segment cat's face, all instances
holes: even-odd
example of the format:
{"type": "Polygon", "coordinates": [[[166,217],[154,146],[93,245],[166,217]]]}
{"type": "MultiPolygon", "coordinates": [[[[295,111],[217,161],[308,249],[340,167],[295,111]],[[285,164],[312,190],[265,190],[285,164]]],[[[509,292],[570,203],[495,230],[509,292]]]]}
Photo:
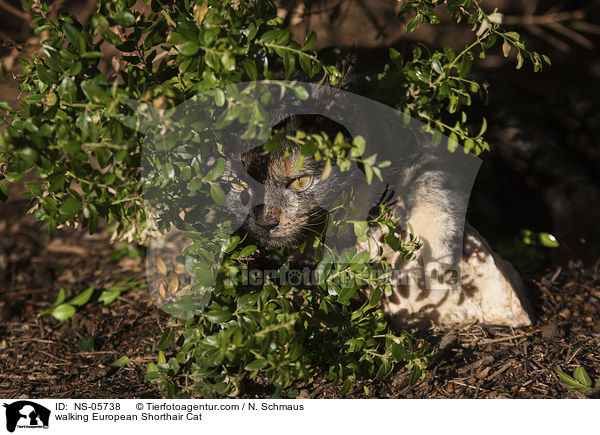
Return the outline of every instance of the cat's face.
{"type": "Polygon", "coordinates": [[[323,164],[306,155],[303,165],[298,167],[300,156],[298,148],[288,143],[284,143],[278,151],[266,152],[262,146],[243,153],[240,158],[229,160],[221,181],[226,194],[225,208],[234,215],[237,222],[252,240],[263,246],[279,247],[299,242],[306,238],[319,233],[325,221],[326,208],[332,197],[340,188],[339,174],[334,170],[327,177],[323,178],[323,164]]]}

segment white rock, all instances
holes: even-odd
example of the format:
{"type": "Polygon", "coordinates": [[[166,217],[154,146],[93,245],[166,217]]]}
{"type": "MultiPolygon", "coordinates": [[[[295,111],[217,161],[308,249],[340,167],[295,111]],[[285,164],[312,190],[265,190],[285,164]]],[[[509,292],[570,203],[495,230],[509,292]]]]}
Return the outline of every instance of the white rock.
{"type": "MultiPolygon", "coordinates": [[[[387,257],[388,261],[403,278],[395,277],[392,281],[394,292],[389,298],[382,299],[383,309],[395,324],[402,325],[419,323],[425,321],[440,325],[447,325],[475,321],[486,324],[493,324],[517,327],[531,324],[530,310],[523,282],[513,266],[496,254],[482,236],[473,228],[467,224],[464,231],[462,258],[459,263],[461,280],[454,283],[448,280],[442,283],[434,281],[425,284],[423,280],[407,279],[405,277],[424,277],[422,256],[408,262],[401,259],[398,252],[387,257]]],[[[359,249],[374,251],[376,247],[365,242],[358,245],[359,249]]],[[[382,240],[381,234],[374,233],[374,240],[382,240]]]]}

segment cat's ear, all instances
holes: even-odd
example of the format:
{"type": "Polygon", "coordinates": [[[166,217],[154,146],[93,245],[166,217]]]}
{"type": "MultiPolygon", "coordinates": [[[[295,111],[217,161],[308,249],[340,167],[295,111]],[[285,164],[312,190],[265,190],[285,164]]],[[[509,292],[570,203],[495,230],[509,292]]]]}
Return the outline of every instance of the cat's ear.
{"type": "Polygon", "coordinates": [[[166,110],[157,109],[144,103],[134,100],[127,99],[122,101],[134,111],[134,116],[116,115],[115,118],[125,125],[137,131],[144,132],[153,127],[163,124],[166,117],[166,110]]]}

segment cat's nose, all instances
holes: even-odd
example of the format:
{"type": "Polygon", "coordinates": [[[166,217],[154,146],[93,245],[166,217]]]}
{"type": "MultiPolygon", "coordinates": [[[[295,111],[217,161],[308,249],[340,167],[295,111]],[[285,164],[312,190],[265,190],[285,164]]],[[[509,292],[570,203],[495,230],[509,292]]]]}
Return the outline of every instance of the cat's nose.
{"type": "Polygon", "coordinates": [[[262,222],[258,222],[258,226],[259,225],[267,231],[269,231],[279,225],[279,221],[264,221],[262,222]]]}
{"type": "Polygon", "coordinates": [[[270,209],[265,209],[264,205],[259,205],[254,208],[255,222],[261,227],[267,231],[269,231],[279,225],[280,221],[280,215],[279,211],[270,209]]]}

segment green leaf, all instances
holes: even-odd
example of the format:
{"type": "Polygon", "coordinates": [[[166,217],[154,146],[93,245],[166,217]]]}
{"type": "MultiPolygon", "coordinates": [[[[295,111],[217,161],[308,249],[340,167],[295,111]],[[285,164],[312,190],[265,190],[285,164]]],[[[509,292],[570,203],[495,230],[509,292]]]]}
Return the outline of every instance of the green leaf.
{"type": "Polygon", "coordinates": [[[208,172],[204,178],[204,180],[210,181],[214,181],[218,178],[223,174],[226,167],[226,163],[224,159],[223,158],[219,158],[211,168],[208,172]]]}
{"type": "Polygon", "coordinates": [[[392,61],[395,61],[399,59],[401,60],[402,58],[402,56],[400,52],[393,48],[390,48],[389,51],[389,56],[392,61]]]}
{"type": "Polygon", "coordinates": [[[75,47],[81,52],[85,52],[86,44],[85,39],[83,35],[76,27],[71,24],[67,23],[63,23],[62,26],[64,32],[69,40],[73,45],[75,47]]]}
{"type": "Polygon", "coordinates": [[[440,59],[434,58],[432,60],[432,66],[435,72],[441,75],[443,73],[441,64],[439,60],[440,59]]]}
{"type": "Polygon", "coordinates": [[[469,138],[465,140],[464,145],[464,152],[467,153],[471,152],[472,151],[474,147],[474,143],[473,139],[469,138]]]}
{"type": "Polygon", "coordinates": [[[387,360],[383,360],[376,374],[376,378],[378,379],[382,379],[389,375],[393,368],[393,367],[392,363],[387,360]]]}
{"type": "Polygon", "coordinates": [[[290,36],[289,31],[285,30],[275,29],[271,29],[273,30],[269,30],[262,35],[259,40],[260,43],[271,43],[279,45],[283,45],[289,40],[290,36]]]}
{"type": "Polygon", "coordinates": [[[3,175],[6,179],[6,180],[12,183],[16,183],[20,181],[25,178],[26,174],[26,172],[8,172],[3,175]]]}
{"type": "Polygon", "coordinates": [[[225,96],[224,92],[220,89],[216,89],[215,92],[214,98],[215,104],[219,107],[223,106],[225,103],[225,96]]]}
{"type": "Polygon", "coordinates": [[[365,221],[355,221],[357,222],[353,222],[354,229],[354,233],[356,237],[360,237],[363,236],[366,232],[368,225],[369,224],[365,221]]]}
{"type": "Polygon", "coordinates": [[[101,52],[97,51],[90,51],[83,54],[82,57],[86,59],[98,59],[103,57],[103,55],[101,52]]]}
{"type": "Polygon", "coordinates": [[[226,196],[224,192],[217,184],[213,183],[211,185],[211,196],[214,201],[217,205],[222,205],[224,204],[226,200],[226,196]]]}
{"type": "Polygon", "coordinates": [[[235,57],[232,53],[228,52],[225,52],[221,57],[221,62],[225,70],[230,71],[231,71],[235,70],[236,66],[236,61],[235,57]]]}
{"type": "Polygon", "coordinates": [[[0,181],[0,200],[2,201],[6,201],[8,197],[9,194],[7,185],[4,182],[0,181]]]}
{"type": "Polygon", "coordinates": [[[75,314],[76,310],[72,305],[65,303],[57,306],[51,309],[50,314],[59,321],[63,321],[71,317],[75,314]]]}
{"type": "Polygon", "coordinates": [[[455,52],[454,51],[450,46],[446,45],[443,48],[445,54],[449,62],[452,62],[456,56],[455,52]]]}
{"type": "Polygon", "coordinates": [[[124,355],[115,361],[111,363],[111,366],[116,367],[122,367],[130,363],[130,359],[128,356],[124,355]]]}
{"type": "Polygon", "coordinates": [[[363,155],[365,151],[366,147],[366,143],[365,139],[361,136],[356,136],[353,140],[354,147],[350,154],[354,157],[358,157],[363,155]]]}
{"type": "Polygon", "coordinates": [[[558,368],[555,368],[555,373],[560,377],[563,382],[564,387],[568,390],[574,390],[583,392],[589,390],[589,387],[568,375],[558,368]]]}
{"type": "Polygon", "coordinates": [[[419,367],[415,367],[412,372],[409,381],[409,385],[413,386],[421,379],[423,374],[420,368],[419,367]]]}
{"type": "Polygon", "coordinates": [[[503,34],[505,38],[507,38],[513,42],[517,42],[520,41],[520,36],[517,32],[511,31],[507,32],[506,32],[503,34]]]}
{"type": "Polygon", "coordinates": [[[369,261],[370,257],[370,252],[368,251],[362,251],[360,252],[359,252],[350,259],[350,263],[353,264],[363,264],[368,261],[369,261]]]}
{"type": "Polygon", "coordinates": [[[414,17],[408,22],[406,30],[407,33],[412,33],[416,28],[419,23],[419,21],[418,17],[414,17]]]}
{"type": "Polygon", "coordinates": [[[463,56],[459,72],[460,77],[466,77],[469,73],[471,69],[472,63],[472,59],[469,53],[468,53],[463,56]]]}
{"type": "Polygon", "coordinates": [[[255,252],[257,248],[257,246],[255,245],[247,245],[249,246],[245,246],[240,252],[240,257],[246,257],[255,252]]]}
{"type": "Polygon", "coordinates": [[[81,306],[87,303],[90,299],[95,289],[93,286],[91,286],[81,293],[76,296],[69,301],[70,305],[81,306]]]}
{"type": "Polygon", "coordinates": [[[185,56],[193,56],[199,51],[200,47],[196,42],[191,41],[187,41],[177,46],[178,51],[185,56]]]}
{"type": "Polygon", "coordinates": [[[123,10],[118,13],[114,18],[114,19],[117,23],[118,24],[125,27],[133,26],[135,23],[135,16],[130,12],[126,10],[123,10]]]}
{"type": "Polygon", "coordinates": [[[324,283],[326,278],[332,266],[332,256],[327,256],[318,264],[315,270],[315,278],[318,284],[324,283]]]}
{"type": "Polygon", "coordinates": [[[157,349],[161,351],[167,349],[173,344],[174,340],[174,332],[171,328],[167,328],[163,333],[163,334],[157,345],[157,349]]]}
{"type": "Polygon", "coordinates": [[[266,359],[257,359],[252,362],[253,363],[248,364],[247,368],[253,371],[257,371],[262,369],[266,367],[269,363],[266,359]]]}
{"type": "Polygon", "coordinates": [[[482,136],[487,130],[487,122],[486,118],[483,118],[482,120],[482,124],[480,130],[477,135],[476,137],[478,138],[482,136]]]}
{"type": "Polygon", "coordinates": [[[223,252],[228,253],[233,251],[238,245],[241,239],[239,235],[234,235],[229,238],[226,245],[223,246],[223,252]]]}
{"type": "Polygon", "coordinates": [[[104,304],[104,305],[108,305],[115,301],[121,294],[122,292],[121,290],[115,287],[110,287],[102,292],[98,298],[98,301],[104,304]]]}
{"type": "Polygon", "coordinates": [[[149,363],[146,370],[145,379],[148,380],[152,380],[157,379],[160,377],[160,373],[158,367],[153,363],[149,363]]]}
{"type": "Polygon", "coordinates": [[[76,85],[74,81],[71,77],[67,76],[63,78],[59,87],[59,94],[62,99],[70,103],[75,102],[77,98],[77,89],[76,85]]]}
{"type": "Polygon", "coordinates": [[[12,108],[7,102],[1,101],[0,101],[0,110],[6,111],[8,112],[12,112],[12,108]]]}
{"type": "Polygon", "coordinates": [[[49,24],[45,24],[35,27],[34,32],[35,35],[37,35],[41,33],[46,30],[50,29],[53,27],[49,24]]]}
{"type": "Polygon", "coordinates": [[[54,306],[57,306],[63,303],[66,299],[66,293],[64,288],[60,288],[59,291],[57,295],[57,297],[54,303],[54,306]]]}
{"type": "Polygon", "coordinates": [[[98,128],[91,118],[87,112],[83,112],[76,118],[75,124],[80,130],[84,139],[84,140],[88,140],[93,141],[97,139],[99,133],[98,128]]]}
{"type": "Polygon", "coordinates": [[[250,79],[250,80],[254,81],[258,80],[259,76],[257,67],[255,63],[247,59],[243,59],[245,60],[242,60],[242,66],[243,66],[246,73],[250,79]]]}
{"type": "Polygon", "coordinates": [[[298,85],[293,87],[294,92],[297,97],[302,100],[306,100],[309,96],[307,89],[302,86],[298,85]]]}
{"type": "Polygon", "coordinates": [[[63,220],[67,221],[72,219],[80,212],[82,208],[82,204],[80,200],[76,198],[68,198],[59,209],[59,213],[63,219],[63,220]]]}
{"type": "Polygon", "coordinates": [[[580,366],[578,366],[575,370],[573,376],[574,378],[582,384],[586,386],[591,388],[592,384],[592,382],[589,376],[584,368],[580,366]]]}
{"type": "Polygon", "coordinates": [[[214,323],[222,323],[228,321],[231,317],[232,316],[230,312],[226,310],[213,310],[203,315],[209,322],[214,323]]]}
{"type": "Polygon", "coordinates": [[[542,54],[542,58],[544,62],[545,62],[549,65],[551,65],[551,61],[549,57],[546,55],[542,54]]]}
{"type": "Polygon", "coordinates": [[[81,61],[75,61],[70,67],[68,71],[69,74],[74,76],[78,75],[82,72],[83,68],[83,65],[81,61]]]}
{"type": "Polygon", "coordinates": [[[540,242],[544,247],[551,248],[556,248],[560,246],[559,242],[558,241],[555,236],[549,233],[545,232],[541,232],[540,234],[539,232],[539,238],[540,242]]]}
{"type": "Polygon", "coordinates": [[[56,73],[48,69],[44,66],[42,64],[38,64],[36,68],[37,74],[37,75],[42,82],[49,85],[54,84],[58,77],[56,73]]]}
{"type": "Polygon", "coordinates": [[[377,305],[381,299],[382,294],[382,290],[379,288],[373,288],[371,289],[371,293],[369,296],[369,300],[368,302],[369,306],[373,307],[377,306],[377,305]]]}
{"type": "Polygon", "coordinates": [[[453,132],[448,136],[448,140],[447,147],[450,152],[455,152],[458,146],[458,140],[457,135],[453,132]]]}
{"type": "Polygon", "coordinates": [[[351,379],[350,378],[346,378],[343,383],[342,387],[339,391],[339,396],[343,396],[348,393],[351,387],[352,383],[351,379]]]}
{"type": "Polygon", "coordinates": [[[95,350],[94,339],[91,335],[89,335],[77,341],[77,347],[81,350],[87,352],[92,352],[95,350]]]}
{"type": "Polygon", "coordinates": [[[307,36],[303,45],[302,46],[302,50],[304,51],[311,50],[314,46],[317,39],[317,36],[315,32],[311,31],[307,36]]]}
{"type": "MultiPolygon", "coordinates": [[[[98,103],[102,102],[105,98],[105,92],[98,78],[89,81],[80,83],[80,85],[83,92],[89,101],[93,103],[98,103]]],[[[89,115],[84,112],[80,115],[86,115],[89,119],[89,115]]]]}

